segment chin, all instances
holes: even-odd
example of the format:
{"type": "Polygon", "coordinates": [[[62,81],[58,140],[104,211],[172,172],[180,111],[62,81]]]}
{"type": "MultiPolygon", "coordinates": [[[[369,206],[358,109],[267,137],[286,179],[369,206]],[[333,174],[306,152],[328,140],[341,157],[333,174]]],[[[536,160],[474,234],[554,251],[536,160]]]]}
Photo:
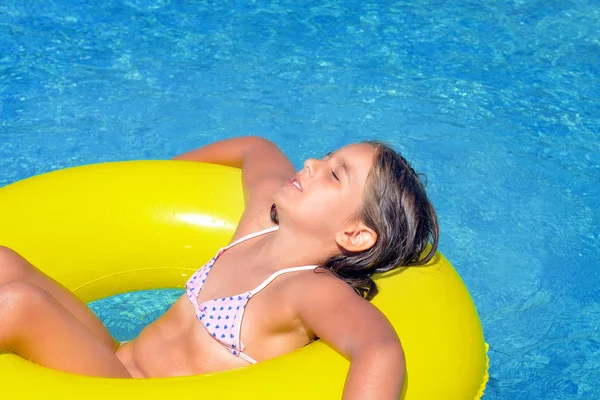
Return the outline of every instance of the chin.
{"type": "Polygon", "coordinates": [[[279,210],[279,208],[281,204],[287,202],[286,199],[285,189],[285,185],[281,186],[278,190],[274,192],[272,199],[273,201],[277,206],[279,210]]]}

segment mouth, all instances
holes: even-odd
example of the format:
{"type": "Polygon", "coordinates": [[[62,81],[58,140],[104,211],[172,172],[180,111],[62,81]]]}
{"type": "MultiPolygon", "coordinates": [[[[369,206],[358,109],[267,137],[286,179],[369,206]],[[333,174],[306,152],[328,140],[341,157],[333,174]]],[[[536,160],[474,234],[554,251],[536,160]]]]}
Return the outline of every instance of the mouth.
{"type": "Polygon", "coordinates": [[[302,188],[299,181],[295,178],[294,178],[289,182],[294,186],[300,191],[302,191],[302,188]]]}

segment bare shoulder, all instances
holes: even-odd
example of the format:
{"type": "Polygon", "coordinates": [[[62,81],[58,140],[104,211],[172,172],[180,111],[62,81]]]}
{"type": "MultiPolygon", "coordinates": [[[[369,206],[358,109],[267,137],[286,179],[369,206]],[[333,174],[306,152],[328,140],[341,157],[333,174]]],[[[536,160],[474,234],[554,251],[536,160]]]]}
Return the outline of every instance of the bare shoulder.
{"type": "Polygon", "coordinates": [[[307,331],[320,338],[342,354],[351,358],[354,355],[375,343],[393,343],[399,346],[399,339],[393,327],[384,314],[375,306],[357,294],[349,284],[326,271],[303,274],[289,284],[289,300],[307,331]]]}
{"type": "MultiPolygon", "coordinates": [[[[311,293],[311,299],[318,300],[324,297],[331,297],[332,293],[344,297],[349,296],[354,299],[354,297],[360,298],[348,283],[337,277],[331,272],[323,268],[317,268],[317,269],[300,274],[299,273],[297,278],[290,282],[290,291],[297,292],[311,293]]],[[[307,297],[306,295],[301,297],[307,297]]]]}
{"type": "Polygon", "coordinates": [[[323,268],[318,269],[301,274],[289,283],[288,291],[288,295],[294,298],[290,301],[297,307],[300,315],[313,312],[316,310],[335,312],[340,309],[354,309],[359,308],[376,311],[377,310],[370,302],[359,296],[349,284],[323,268]]]}

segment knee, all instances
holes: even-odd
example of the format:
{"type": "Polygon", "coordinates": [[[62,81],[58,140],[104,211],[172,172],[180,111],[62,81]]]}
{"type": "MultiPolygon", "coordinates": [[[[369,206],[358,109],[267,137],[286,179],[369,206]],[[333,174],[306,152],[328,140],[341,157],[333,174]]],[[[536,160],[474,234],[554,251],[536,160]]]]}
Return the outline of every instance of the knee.
{"type": "Polygon", "coordinates": [[[13,351],[15,346],[19,346],[16,341],[23,333],[28,331],[30,322],[36,317],[31,315],[31,311],[35,306],[39,304],[43,297],[42,289],[34,285],[23,282],[13,282],[0,285],[0,352],[7,349],[13,351]]]}
{"type": "Polygon", "coordinates": [[[0,263],[2,263],[2,261],[6,259],[7,260],[15,257],[18,256],[18,253],[12,249],[8,247],[0,245],[0,263]]]}
{"type": "Polygon", "coordinates": [[[15,251],[10,248],[4,246],[0,246],[0,285],[13,281],[24,280],[28,277],[32,270],[32,266],[21,256],[15,251]]]}
{"type": "Polygon", "coordinates": [[[40,287],[26,282],[18,281],[0,285],[0,319],[2,327],[10,327],[23,326],[24,322],[31,321],[33,314],[36,310],[45,310],[44,306],[50,299],[50,295],[40,287]]]}

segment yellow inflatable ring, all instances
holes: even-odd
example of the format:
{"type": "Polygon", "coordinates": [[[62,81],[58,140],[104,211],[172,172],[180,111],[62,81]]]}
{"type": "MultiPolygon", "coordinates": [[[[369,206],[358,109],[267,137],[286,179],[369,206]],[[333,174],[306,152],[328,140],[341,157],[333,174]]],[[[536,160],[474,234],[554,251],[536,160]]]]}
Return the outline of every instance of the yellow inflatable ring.
{"type": "MultiPolygon", "coordinates": [[[[149,288],[182,287],[189,275],[214,254],[217,248],[227,243],[243,210],[239,170],[222,166],[180,161],[133,161],[76,167],[37,176],[0,188],[0,244],[15,249],[41,269],[62,283],[86,302],[118,293],[149,288]]],[[[407,361],[407,377],[402,396],[403,400],[451,400],[480,399],[487,380],[487,355],[480,322],[472,301],[462,281],[448,261],[439,253],[429,266],[409,269],[377,281],[381,292],[373,301],[393,323],[402,341],[407,361]]],[[[237,370],[207,375],[162,379],[113,379],[85,377],[56,371],[34,364],[11,354],[0,354],[0,398],[118,399],[149,398],[181,399],[198,395],[207,399],[340,399],[349,362],[322,343],[316,342],[289,355],[237,370]]]]}

